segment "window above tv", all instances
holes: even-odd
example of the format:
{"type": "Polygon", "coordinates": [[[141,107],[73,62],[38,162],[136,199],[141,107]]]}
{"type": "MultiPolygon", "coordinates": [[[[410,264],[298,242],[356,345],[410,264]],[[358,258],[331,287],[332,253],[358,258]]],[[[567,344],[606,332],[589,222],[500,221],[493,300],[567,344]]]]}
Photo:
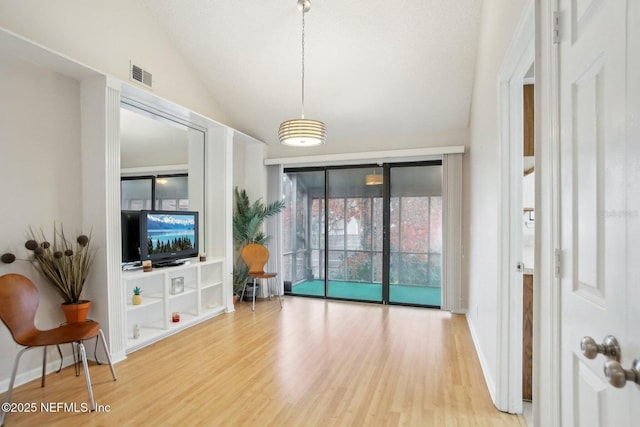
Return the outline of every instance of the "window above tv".
{"type": "Polygon", "coordinates": [[[174,175],[139,176],[121,177],[121,210],[165,210],[176,211],[189,209],[189,199],[188,174],[176,174],[174,175]]]}

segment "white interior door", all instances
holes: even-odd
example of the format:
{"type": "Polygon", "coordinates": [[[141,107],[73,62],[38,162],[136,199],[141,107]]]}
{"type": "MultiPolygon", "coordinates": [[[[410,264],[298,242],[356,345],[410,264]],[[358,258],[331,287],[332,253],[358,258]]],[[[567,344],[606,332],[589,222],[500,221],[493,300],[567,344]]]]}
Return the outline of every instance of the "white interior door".
{"type": "Polygon", "coordinates": [[[561,405],[563,426],[627,426],[636,425],[640,400],[640,387],[632,382],[619,389],[609,384],[603,372],[606,357],[600,354],[592,361],[583,355],[580,346],[581,337],[590,336],[600,343],[607,334],[618,338],[622,352],[621,365],[629,370],[634,358],[640,358],[640,341],[637,329],[640,325],[640,300],[638,291],[640,276],[640,255],[637,241],[640,237],[640,157],[639,98],[638,82],[640,78],[638,34],[638,0],[561,0],[560,91],[561,248],[562,252],[561,293],[561,405]]]}

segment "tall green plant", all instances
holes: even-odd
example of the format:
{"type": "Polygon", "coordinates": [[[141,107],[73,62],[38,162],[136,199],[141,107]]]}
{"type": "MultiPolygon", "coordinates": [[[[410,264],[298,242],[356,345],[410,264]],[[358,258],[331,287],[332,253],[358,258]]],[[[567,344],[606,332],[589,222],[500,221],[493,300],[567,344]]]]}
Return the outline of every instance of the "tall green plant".
{"type": "Polygon", "coordinates": [[[251,203],[245,189],[240,190],[236,186],[235,191],[235,203],[233,219],[233,227],[234,247],[236,254],[236,260],[234,264],[234,290],[237,292],[241,291],[248,277],[248,268],[240,256],[240,252],[245,245],[252,243],[267,244],[271,237],[267,235],[263,232],[262,227],[265,219],[281,212],[285,206],[284,200],[280,200],[266,204],[266,205],[259,199],[251,203]]]}

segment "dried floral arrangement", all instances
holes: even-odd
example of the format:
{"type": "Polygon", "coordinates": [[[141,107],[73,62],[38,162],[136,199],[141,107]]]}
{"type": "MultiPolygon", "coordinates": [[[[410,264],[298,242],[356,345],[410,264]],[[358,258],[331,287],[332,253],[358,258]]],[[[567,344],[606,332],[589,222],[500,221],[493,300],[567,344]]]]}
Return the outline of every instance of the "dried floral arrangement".
{"type": "MultiPolygon", "coordinates": [[[[74,304],[80,302],[80,297],[96,251],[90,246],[91,237],[84,234],[79,234],[74,243],[68,240],[61,225],[59,229],[54,223],[53,242],[49,241],[42,230],[36,231],[32,228],[29,228],[27,240],[24,247],[33,252],[33,256],[29,260],[34,266],[49,282],[63,299],[66,304],[74,304]]],[[[5,253],[0,258],[3,263],[13,263],[16,259],[15,254],[5,253]]]]}

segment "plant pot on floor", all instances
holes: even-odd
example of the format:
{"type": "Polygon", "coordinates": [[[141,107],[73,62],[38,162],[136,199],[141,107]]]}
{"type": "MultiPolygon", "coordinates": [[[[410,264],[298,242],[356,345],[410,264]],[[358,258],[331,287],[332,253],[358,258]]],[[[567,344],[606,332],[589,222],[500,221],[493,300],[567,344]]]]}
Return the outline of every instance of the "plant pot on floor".
{"type": "MultiPolygon", "coordinates": [[[[252,282],[247,282],[246,288],[244,294],[243,300],[246,301],[253,301],[253,282],[251,281],[252,282]]],[[[259,294],[260,285],[257,282],[255,287],[256,293],[256,299],[259,294]]]]}

